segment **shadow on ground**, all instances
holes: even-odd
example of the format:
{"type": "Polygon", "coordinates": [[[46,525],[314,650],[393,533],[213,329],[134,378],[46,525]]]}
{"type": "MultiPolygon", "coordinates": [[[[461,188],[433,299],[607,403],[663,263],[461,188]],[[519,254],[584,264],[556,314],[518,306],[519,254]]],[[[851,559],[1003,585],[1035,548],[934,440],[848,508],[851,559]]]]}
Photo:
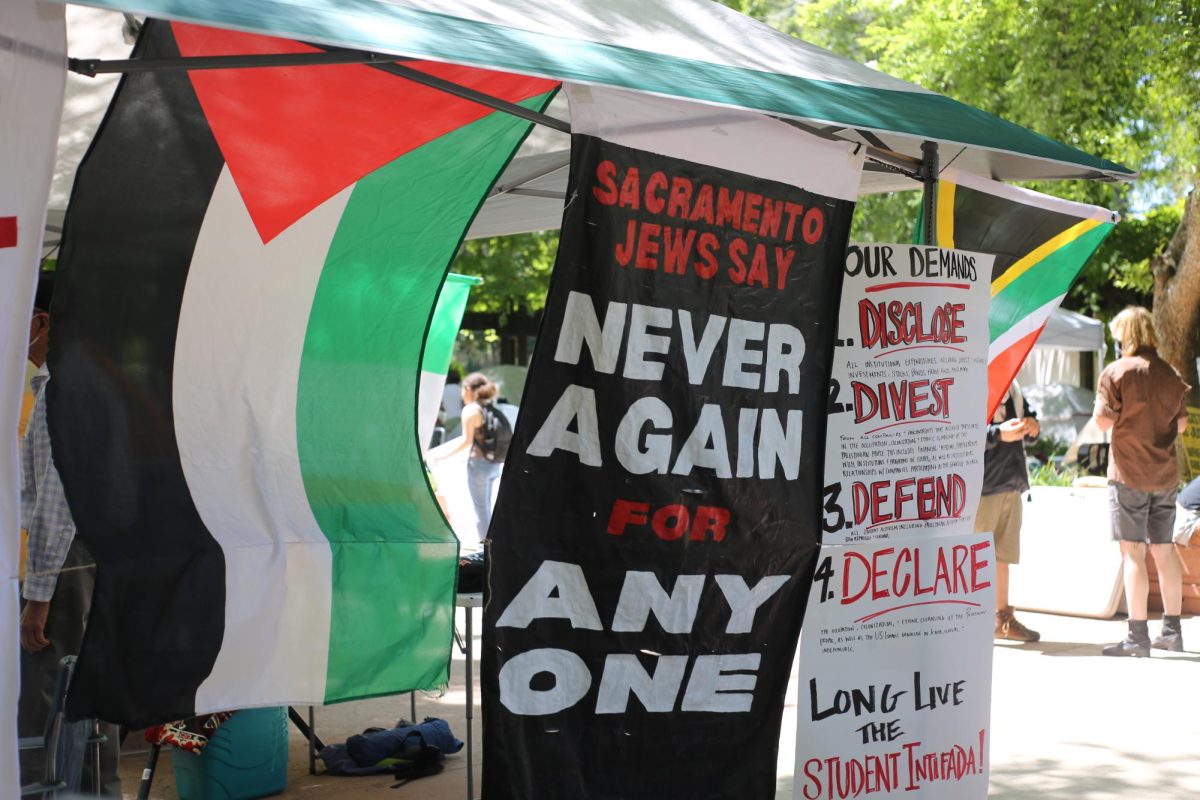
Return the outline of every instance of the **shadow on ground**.
{"type": "Polygon", "coordinates": [[[1151,798],[1158,800],[1194,800],[1198,795],[1199,776],[1195,773],[1196,761],[1192,758],[1148,759],[1144,753],[1115,750],[1078,742],[1075,746],[1091,750],[1095,755],[1095,763],[1082,763],[1077,759],[1067,762],[1051,758],[1040,758],[1017,765],[994,765],[990,774],[989,800],[1021,800],[1036,795],[1043,800],[1078,800],[1083,797],[1092,800],[1151,798]],[[1096,768],[1096,762],[1113,764],[1135,762],[1145,767],[1146,781],[1132,779],[1128,770],[1096,768]]]}
{"type": "MultiPolygon", "coordinates": [[[[1108,644],[1098,644],[1093,642],[1041,641],[1034,643],[1019,643],[997,642],[996,647],[1027,652],[1036,652],[1044,656],[1063,658],[1080,658],[1103,657],[1102,650],[1108,644]]],[[[1176,653],[1153,650],[1151,659],[1200,663],[1200,653],[1187,651],[1176,653]]]]}

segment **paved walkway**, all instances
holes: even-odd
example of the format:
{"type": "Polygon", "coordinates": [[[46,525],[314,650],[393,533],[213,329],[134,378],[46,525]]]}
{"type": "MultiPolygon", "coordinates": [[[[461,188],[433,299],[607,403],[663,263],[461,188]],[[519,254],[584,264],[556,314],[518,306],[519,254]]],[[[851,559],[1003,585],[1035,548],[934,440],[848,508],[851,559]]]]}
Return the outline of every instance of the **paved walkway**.
{"type": "MultiPolygon", "coordinates": [[[[994,647],[990,798],[1056,800],[1196,800],[1200,792],[1200,617],[1183,620],[1188,653],[1158,654],[1149,660],[1102,658],[1099,648],[1124,636],[1125,623],[1023,612],[1020,619],[1043,633],[1043,641],[1033,645],[999,644],[994,647]],[[1131,707],[1114,699],[1118,687],[1137,687],[1138,703],[1131,707]]],[[[308,775],[306,741],[292,731],[289,787],[282,799],[386,797],[395,800],[463,800],[467,797],[465,752],[448,758],[445,772],[393,790],[389,777],[342,778],[308,775]]],[[[408,696],[349,703],[317,711],[318,734],[327,741],[340,741],[370,725],[388,726],[411,714],[408,696]]],[[[440,698],[418,697],[418,715],[445,717],[458,737],[465,736],[464,657],[455,650],[451,689],[440,698]]],[[[794,727],[785,723],[780,742],[779,800],[791,800],[794,727]]],[[[151,797],[169,800],[175,797],[169,754],[161,760],[151,797]]],[[[131,754],[123,759],[122,770],[127,797],[133,797],[145,755],[131,754]]],[[[475,788],[479,793],[479,700],[475,695],[475,788]]],[[[790,691],[786,716],[794,721],[795,695],[790,691]]]]}

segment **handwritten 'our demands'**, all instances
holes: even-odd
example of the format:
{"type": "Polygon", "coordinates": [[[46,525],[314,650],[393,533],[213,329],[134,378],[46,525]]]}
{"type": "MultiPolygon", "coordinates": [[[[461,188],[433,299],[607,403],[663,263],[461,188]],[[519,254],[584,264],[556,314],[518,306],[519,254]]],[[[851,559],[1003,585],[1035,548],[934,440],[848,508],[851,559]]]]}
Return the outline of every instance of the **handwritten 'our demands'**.
{"type": "MultiPolygon", "coordinates": [[[[530,439],[525,455],[539,460],[565,454],[588,468],[618,468],[633,476],[703,476],[709,479],[794,480],[800,475],[804,410],[780,402],[801,392],[801,369],[807,350],[804,333],[795,325],[652,304],[598,300],[587,292],[571,290],[566,297],[553,361],[576,368],[591,362],[590,372],[576,371],[530,439]],[[708,398],[685,430],[678,430],[677,411],[658,393],[668,364],[693,387],[705,387],[708,398]],[[615,376],[638,385],[625,396],[637,397],[619,416],[615,430],[602,431],[596,387],[589,375],[615,376]],[[719,402],[722,388],[738,394],[743,406],[719,402]],[[756,393],[761,403],[743,399],[756,393]]],[[[599,269],[656,271],[671,281],[691,281],[696,291],[685,296],[701,298],[718,282],[728,289],[779,292],[801,277],[794,267],[798,248],[820,244],[826,228],[823,209],[657,171],[642,176],[637,168],[603,160],[596,167],[589,192],[595,203],[626,222],[615,226],[611,258],[600,252],[599,269]]],[[[550,715],[579,705],[597,679],[594,714],[624,714],[634,698],[648,713],[693,712],[744,713],[752,709],[761,652],[682,655],[639,652],[607,653],[595,676],[581,655],[564,648],[539,648],[510,655],[499,671],[500,703],[517,715],[550,715]],[[552,689],[535,677],[553,675],[552,689]]],[[[724,635],[750,638],[757,612],[791,579],[791,575],[683,574],[664,582],[654,571],[627,570],[616,606],[602,617],[581,564],[546,559],[497,617],[497,627],[529,628],[547,620],[565,620],[575,632],[638,633],[655,623],[667,634],[690,634],[699,613],[725,617],[724,635]],[[704,610],[712,602],[724,611],[704,610]]],[[[647,502],[617,498],[609,515],[606,533],[617,538],[645,528],[660,539],[723,542],[732,522],[730,509],[673,505],[652,510],[647,502]]]]}
{"type": "MultiPolygon", "coordinates": [[[[942,347],[957,350],[968,341],[963,331],[966,306],[961,302],[946,301],[931,303],[909,300],[864,298],[858,304],[859,341],[866,352],[881,355],[924,347],[942,347]]],[[[931,285],[964,289],[976,280],[978,274],[973,254],[933,247],[908,248],[908,266],[894,264],[895,250],[891,245],[852,245],[847,251],[845,270],[847,277],[863,276],[876,283],[869,291],[902,290],[931,285]]],[[[919,420],[924,417],[947,419],[951,416],[950,399],[955,378],[940,376],[914,377],[879,383],[851,381],[856,424],[878,419],[898,422],[919,420]]]]}

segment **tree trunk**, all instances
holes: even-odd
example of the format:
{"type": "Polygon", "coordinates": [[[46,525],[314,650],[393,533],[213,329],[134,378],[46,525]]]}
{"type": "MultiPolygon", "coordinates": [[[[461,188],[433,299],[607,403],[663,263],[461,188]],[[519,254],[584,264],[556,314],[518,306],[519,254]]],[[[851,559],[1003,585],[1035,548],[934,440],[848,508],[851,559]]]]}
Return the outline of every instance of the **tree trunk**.
{"type": "MultiPolygon", "coordinates": [[[[1186,202],[1181,222],[1165,251],[1151,259],[1150,265],[1154,279],[1154,315],[1160,355],[1179,371],[1193,388],[1188,405],[1200,407],[1200,381],[1197,374],[1196,356],[1200,351],[1200,183],[1196,184],[1186,202]]],[[[1182,467],[1186,473],[1184,448],[1178,447],[1182,467]]]]}
{"type": "MultiPolygon", "coordinates": [[[[1188,406],[1200,406],[1200,381],[1197,376],[1196,356],[1200,349],[1200,181],[1188,197],[1180,224],[1164,253],[1153,258],[1150,264],[1154,278],[1154,314],[1160,354],[1179,371],[1193,388],[1188,406]]],[[[1184,613],[1200,613],[1200,548],[1176,546],[1183,572],[1184,613]]],[[[1177,452],[1181,476],[1191,477],[1186,448],[1178,441],[1177,452]]],[[[1161,607],[1161,595],[1158,588],[1156,570],[1152,569],[1151,607],[1161,607]]]]}
{"type": "Polygon", "coordinates": [[[1200,184],[1188,196],[1181,222],[1165,251],[1151,260],[1151,268],[1154,278],[1154,314],[1160,354],[1180,371],[1193,387],[1197,386],[1196,356],[1200,348],[1200,184]]]}

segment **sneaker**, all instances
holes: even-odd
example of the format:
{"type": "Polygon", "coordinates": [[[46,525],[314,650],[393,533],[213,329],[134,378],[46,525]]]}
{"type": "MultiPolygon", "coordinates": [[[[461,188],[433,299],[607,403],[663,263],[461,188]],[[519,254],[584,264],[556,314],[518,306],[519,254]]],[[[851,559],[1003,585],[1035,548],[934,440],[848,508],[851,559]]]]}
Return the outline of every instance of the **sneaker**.
{"type": "Polygon", "coordinates": [[[1151,643],[1148,633],[1147,622],[1130,620],[1128,624],[1129,630],[1124,640],[1104,648],[1102,652],[1104,656],[1131,657],[1150,657],[1151,643]]]}
{"type": "Polygon", "coordinates": [[[994,634],[995,639],[1025,642],[1037,642],[1040,638],[1040,634],[1028,628],[1015,618],[1012,607],[996,611],[996,618],[994,634]]]}

